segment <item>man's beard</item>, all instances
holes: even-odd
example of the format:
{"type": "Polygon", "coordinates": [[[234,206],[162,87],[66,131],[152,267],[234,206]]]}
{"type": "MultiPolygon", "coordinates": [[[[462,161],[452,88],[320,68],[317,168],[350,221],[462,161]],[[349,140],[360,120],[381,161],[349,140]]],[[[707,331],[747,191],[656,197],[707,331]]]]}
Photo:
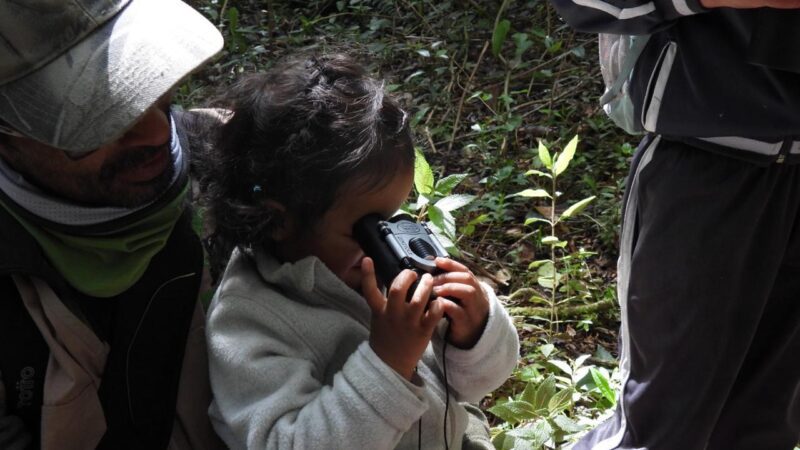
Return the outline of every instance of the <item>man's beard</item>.
{"type": "Polygon", "coordinates": [[[83,189],[87,199],[91,198],[93,203],[109,206],[114,206],[130,208],[141,206],[154,200],[167,189],[174,176],[175,170],[174,163],[169,161],[162,173],[150,180],[132,185],[118,182],[118,175],[129,169],[133,168],[153,157],[157,152],[164,151],[169,152],[169,143],[163,146],[143,148],[135,151],[128,151],[104,164],[97,179],[92,183],[87,183],[83,189]],[[94,189],[95,193],[87,192],[94,189]]]}

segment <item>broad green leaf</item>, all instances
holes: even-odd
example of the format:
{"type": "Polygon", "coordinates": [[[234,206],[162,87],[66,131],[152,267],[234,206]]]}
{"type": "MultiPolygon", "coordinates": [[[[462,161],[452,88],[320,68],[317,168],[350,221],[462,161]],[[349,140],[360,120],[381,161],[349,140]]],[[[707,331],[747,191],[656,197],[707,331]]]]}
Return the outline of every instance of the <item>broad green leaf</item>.
{"type": "Polygon", "coordinates": [[[527,176],[532,175],[536,175],[541,177],[552,178],[552,175],[539,170],[533,169],[529,170],[524,174],[527,176]]]}
{"type": "Polygon", "coordinates": [[[434,188],[434,177],[431,169],[422,152],[418,147],[415,150],[416,157],[415,157],[414,180],[416,191],[421,195],[429,195],[433,194],[434,188]]]}
{"type": "Polygon", "coordinates": [[[456,231],[455,224],[455,219],[449,211],[444,211],[435,205],[432,205],[428,211],[429,220],[442,232],[442,234],[452,240],[455,240],[455,235],[456,231]]]}
{"type": "Polygon", "coordinates": [[[428,209],[428,213],[429,225],[431,225],[440,231],[442,231],[444,227],[443,223],[443,219],[441,210],[433,206],[428,209]]]}
{"type": "Polygon", "coordinates": [[[524,366],[520,371],[518,376],[521,381],[528,382],[540,378],[540,373],[537,367],[533,365],[524,366]]]}
{"type": "Polygon", "coordinates": [[[541,277],[541,276],[537,278],[537,283],[542,287],[548,289],[553,289],[559,285],[560,284],[558,279],[554,279],[551,277],[541,277]]]}
{"type": "Polygon", "coordinates": [[[570,141],[564,149],[558,156],[554,165],[553,172],[557,176],[564,172],[567,168],[570,162],[574,156],[577,146],[578,142],[578,137],[576,134],[570,141]]]}
{"type": "Polygon", "coordinates": [[[550,198],[551,196],[547,191],[543,189],[527,189],[510,195],[509,197],[519,196],[529,198],[545,198],[543,197],[550,198]]]}
{"type": "Polygon", "coordinates": [[[513,450],[514,446],[514,438],[508,435],[505,429],[492,438],[492,443],[496,450],[513,450]]]}
{"type": "Polygon", "coordinates": [[[547,169],[552,170],[552,161],[551,156],[547,148],[540,139],[538,147],[538,154],[541,161],[547,169]]]}
{"type": "Polygon", "coordinates": [[[598,388],[605,399],[608,400],[611,405],[616,405],[616,396],[614,391],[611,387],[607,377],[598,370],[593,367],[589,369],[595,384],[598,388]]]}
{"type": "Polygon", "coordinates": [[[546,277],[553,278],[555,274],[555,268],[553,262],[549,260],[541,260],[546,262],[539,266],[537,272],[540,277],[546,277]]]}
{"type": "Polygon", "coordinates": [[[597,196],[591,196],[580,201],[572,205],[563,212],[559,218],[559,220],[565,219],[570,217],[583,211],[597,196]]]}
{"type": "Polygon", "coordinates": [[[573,392],[572,388],[568,388],[562,390],[558,392],[549,400],[548,405],[548,410],[551,416],[559,413],[567,409],[571,405],[572,401],[572,396],[573,392]]]}
{"type": "Polygon", "coordinates": [[[530,441],[521,438],[517,438],[513,436],[508,436],[514,440],[514,442],[512,450],[541,450],[541,446],[536,446],[530,441]]]}
{"type": "Polygon", "coordinates": [[[537,384],[533,383],[534,382],[530,382],[526,384],[526,385],[521,395],[520,396],[520,400],[528,403],[532,405],[536,403],[536,393],[538,388],[537,384]]]}
{"type": "Polygon", "coordinates": [[[579,424],[561,413],[552,418],[553,423],[566,433],[571,434],[577,433],[584,430],[586,426],[579,424]]]}
{"type": "Polygon", "coordinates": [[[487,410],[505,421],[513,424],[536,418],[537,416],[536,412],[530,403],[522,401],[510,401],[505,403],[493,406],[487,410]]]}
{"type": "Polygon", "coordinates": [[[555,236],[547,236],[541,239],[541,243],[547,245],[554,245],[560,242],[559,238],[555,236]]]}
{"type": "Polygon", "coordinates": [[[470,203],[475,199],[475,195],[459,194],[454,194],[443,198],[436,202],[435,207],[436,207],[445,212],[450,212],[465,206],[470,203]]]}
{"type": "Polygon", "coordinates": [[[562,360],[558,360],[552,359],[554,360],[548,360],[548,363],[556,367],[564,372],[569,375],[572,375],[572,368],[569,364],[562,360]]]}
{"type": "MultiPolygon", "coordinates": [[[[531,269],[538,268],[549,262],[552,267],[552,261],[548,259],[544,259],[546,260],[537,260],[530,263],[528,268],[531,269]]],[[[539,273],[540,273],[541,276],[541,270],[539,273]]]]}
{"type": "Polygon", "coordinates": [[[468,174],[451,174],[441,179],[435,183],[435,189],[437,193],[443,196],[449,195],[455,187],[468,177],[468,174]]]}
{"type": "Polygon", "coordinates": [[[585,354],[578,356],[573,362],[573,367],[577,368],[582,366],[585,362],[591,355],[585,354]]]}
{"type": "Polygon", "coordinates": [[[556,392],[555,378],[552,374],[537,387],[533,401],[530,403],[535,411],[546,409],[549,401],[556,392]]]}
{"type": "Polygon", "coordinates": [[[476,228],[476,225],[480,224],[484,222],[490,218],[489,214],[482,214],[470,220],[462,230],[462,234],[467,236],[471,236],[474,232],[476,228]]]}
{"type": "Polygon", "coordinates": [[[503,44],[510,29],[511,24],[509,20],[505,19],[498,22],[493,32],[492,41],[492,52],[495,57],[499,55],[503,44]]]}
{"type": "Polygon", "coordinates": [[[598,344],[596,351],[594,353],[593,357],[598,360],[606,362],[615,362],[616,360],[610,352],[601,345],[598,344]]]}
{"type": "Polygon", "coordinates": [[[548,357],[549,357],[555,349],[555,346],[552,344],[545,344],[539,347],[540,352],[543,356],[548,357]]]}
{"type": "Polygon", "coordinates": [[[530,217],[525,220],[524,225],[529,225],[536,222],[542,222],[547,224],[551,224],[551,221],[547,219],[538,217],[530,217]]]}
{"type": "MultiPolygon", "coordinates": [[[[539,419],[534,424],[517,428],[508,432],[511,435],[528,443],[532,449],[540,449],[551,437],[553,430],[550,424],[544,419],[539,419]]],[[[515,450],[521,448],[519,444],[515,445],[515,450]]]]}

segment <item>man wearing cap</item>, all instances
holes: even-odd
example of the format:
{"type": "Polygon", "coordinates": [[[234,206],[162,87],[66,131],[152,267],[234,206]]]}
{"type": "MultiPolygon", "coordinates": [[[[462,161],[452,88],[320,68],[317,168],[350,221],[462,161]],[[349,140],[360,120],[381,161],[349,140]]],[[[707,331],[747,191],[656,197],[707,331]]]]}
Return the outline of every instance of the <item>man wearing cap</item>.
{"type": "Polygon", "coordinates": [[[205,415],[209,399],[203,333],[203,314],[197,298],[203,257],[187,211],[187,163],[170,109],[172,88],[185,76],[221,50],[222,39],[218,31],[195,10],[176,0],[0,0],[0,380],[0,449],[40,448],[44,449],[213,448],[218,444],[205,415]]]}

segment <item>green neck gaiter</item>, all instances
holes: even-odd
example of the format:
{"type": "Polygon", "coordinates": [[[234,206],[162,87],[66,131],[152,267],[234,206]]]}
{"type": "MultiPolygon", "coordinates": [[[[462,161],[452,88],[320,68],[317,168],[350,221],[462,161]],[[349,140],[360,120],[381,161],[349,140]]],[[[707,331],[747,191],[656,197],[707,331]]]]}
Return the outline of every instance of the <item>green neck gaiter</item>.
{"type": "Polygon", "coordinates": [[[184,208],[184,202],[189,184],[170,202],[138,221],[127,225],[112,233],[100,236],[75,236],[41,226],[25,219],[1,202],[0,203],[37,241],[50,262],[69,284],[82,293],[92,297],[106,298],[115,296],[125,291],[137,282],[144,273],[152,257],[163,248],[184,208]]]}

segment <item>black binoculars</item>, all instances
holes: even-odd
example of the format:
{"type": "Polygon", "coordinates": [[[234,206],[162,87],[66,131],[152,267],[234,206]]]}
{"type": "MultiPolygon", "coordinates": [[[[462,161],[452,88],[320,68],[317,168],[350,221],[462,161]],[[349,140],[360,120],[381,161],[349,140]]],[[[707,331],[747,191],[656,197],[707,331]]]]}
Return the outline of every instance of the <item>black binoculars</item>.
{"type": "MultiPolygon", "coordinates": [[[[401,214],[384,221],[380,215],[372,214],[360,219],[354,226],[353,233],[356,240],[360,245],[366,255],[373,259],[378,280],[387,288],[402,270],[407,269],[413,270],[420,276],[427,272],[434,275],[442,272],[436,267],[434,260],[437,257],[447,257],[447,252],[437,238],[425,224],[416,222],[413,217],[407,214],[401,214]]],[[[409,290],[409,299],[416,289],[416,281],[409,290]]]]}

